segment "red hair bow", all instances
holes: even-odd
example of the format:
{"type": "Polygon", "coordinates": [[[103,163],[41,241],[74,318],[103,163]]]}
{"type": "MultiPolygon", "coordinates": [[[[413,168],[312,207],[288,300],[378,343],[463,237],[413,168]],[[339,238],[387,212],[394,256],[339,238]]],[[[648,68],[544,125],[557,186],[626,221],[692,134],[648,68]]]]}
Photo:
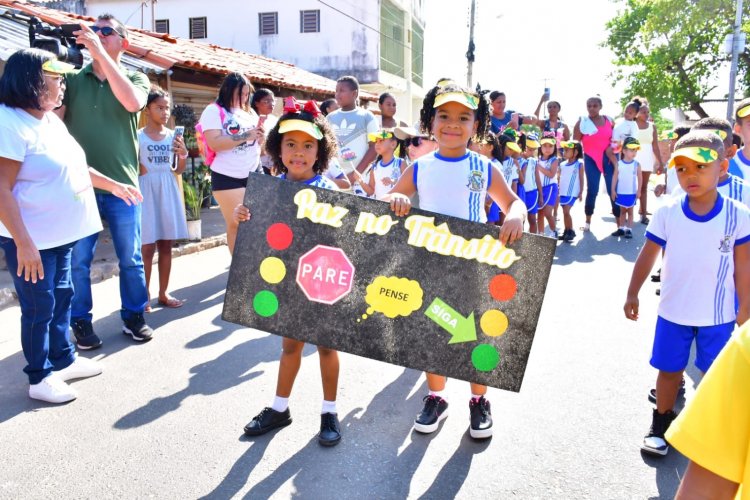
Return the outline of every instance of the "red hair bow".
{"type": "Polygon", "coordinates": [[[284,113],[298,113],[305,112],[310,114],[314,118],[318,117],[321,113],[321,112],[315,100],[311,99],[306,102],[303,107],[294,97],[288,97],[284,99],[284,113]]]}

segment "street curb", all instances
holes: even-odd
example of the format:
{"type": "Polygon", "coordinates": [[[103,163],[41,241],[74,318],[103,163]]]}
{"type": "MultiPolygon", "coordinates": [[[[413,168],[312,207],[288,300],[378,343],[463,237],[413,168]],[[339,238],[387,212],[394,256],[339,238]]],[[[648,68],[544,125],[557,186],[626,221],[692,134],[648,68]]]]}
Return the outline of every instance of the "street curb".
{"type": "MultiPolygon", "coordinates": [[[[206,238],[200,241],[183,243],[172,249],[172,257],[174,258],[199,252],[227,244],[226,239],[226,234],[206,238]]],[[[119,265],[115,262],[94,262],[91,268],[91,284],[100,282],[113,277],[119,275],[119,265]]],[[[0,310],[18,304],[17,297],[14,288],[0,288],[0,310]]]]}

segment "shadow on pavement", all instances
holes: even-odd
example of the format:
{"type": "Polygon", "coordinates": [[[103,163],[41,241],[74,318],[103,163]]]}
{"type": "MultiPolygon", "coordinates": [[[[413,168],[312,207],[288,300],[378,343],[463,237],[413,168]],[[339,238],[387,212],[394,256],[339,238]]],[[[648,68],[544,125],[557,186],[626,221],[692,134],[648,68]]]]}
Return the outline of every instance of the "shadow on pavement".
{"type": "Polygon", "coordinates": [[[642,453],[642,458],[645,464],[655,469],[655,480],[659,494],[658,499],[674,499],[682,477],[687,467],[688,460],[673,448],[671,448],[668,455],[664,457],[653,457],[646,454],[642,453]]]}
{"type": "Polygon", "coordinates": [[[484,452],[488,447],[491,440],[476,441],[471,438],[467,429],[462,439],[459,446],[450,458],[436,475],[435,480],[425,493],[418,498],[422,499],[449,498],[456,498],[469,472],[473,459],[474,455],[484,452]]]}
{"type": "MultiPolygon", "coordinates": [[[[563,243],[558,244],[553,263],[557,265],[566,265],[576,263],[593,262],[595,256],[620,255],[625,261],[634,263],[645,241],[645,225],[635,224],[633,228],[633,239],[628,239],[607,235],[599,240],[592,232],[586,232],[576,229],[578,236],[573,244],[563,243]]],[[[614,218],[606,217],[601,221],[596,221],[597,224],[607,224],[614,232],[614,218]]]]}

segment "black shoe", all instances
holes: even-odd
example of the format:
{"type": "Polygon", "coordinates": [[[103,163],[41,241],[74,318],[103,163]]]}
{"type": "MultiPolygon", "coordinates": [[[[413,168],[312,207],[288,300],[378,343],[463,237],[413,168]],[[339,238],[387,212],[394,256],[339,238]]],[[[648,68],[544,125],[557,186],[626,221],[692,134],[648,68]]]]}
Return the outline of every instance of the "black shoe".
{"type": "Polygon", "coordinates": [[[575,231],[571,229],[572,230],[566,230],[566,234],[564,234],[562,239],[566,242],[570,242],[574,240],[577,236],[575,231]]]}
{"type": "Polygon", "coordinates": [[[618,228],[615,232],[611,233],[611,236],[620,237],[624,236],[625,235],[625,231],[622,229],[618,228]]]}
{"type": "MultiPolygon", "coordinates": [[[[649,390],[648,399],[651,403],[656,404],[656,390],[657,389],[653,388],[649,390]]],[[[683,376],[680,389],[678,391],[678,397],[684,397],[685,391],[685,380],[683,376]]]]}
{"type": "Polygon", "coordinates": [[[562,234],[557,237],[558,240],[561,241],[565,241],[569,232],[569,230],[565,229],[562,234]]]}
{"type": "Polygon", "coordinates": [[[470,434],[473,439],[484,439],[492,437],[492,425],[493,425],[490,407],[490,402],[482,396],[477,400],[472,398],[470,402],[470,434]]]}
{"type": "Polygon", "coordinates": [[[340,427],[336,412],[335,413],[328,412],[328,413],[321,414],[321,421],[320,432],[318,436],[318,442],[323,446],[334,446],[339,443],[341,439],[340,427]]]}
{"type": "Polygon", "coordinates": [[[624,236],[627,239],[631,239],[633,238],[633,234],[631,229],[627,229],[623,232],[625,233],[624,236]]]}
{"type": "Polygon", "coordinates": [[[82,350],[92,350],[101,347],[102,343],[101,339],[94,333],[92,322],[84,319],[80,319],[73,322],[71,326],[76,340],[77,347],[82,350]]]}
{"type": "Polygon", "coordinates": [[[423,408],[415,420],[414,430],[421,433],[431,433],[437,430],[440,421],[447,417],[447,413],[448,403],[442,398],[438,396],[429,395],[422,399],[425,403],[423,408]]]}
{"type": "Polygon", "coordinates": [[[663,414],[658,413],[657,409],[653,409],[652,424],[649,432],[644,438],[641,450],[649,454],[660,456],[666,456],[669,450],[669,446],[664,437],[665,433],[672,422],[677,416],[674,411],[670,410],[663,414]]]}
{"type": "Polygon", "coordinates": [[[249,436],[256,436],[264,434],[274,429],[286,426],[292,423],[290,412],[288,408],[282,412],[279,412],[267,406],[244,427],[244,433],[249,436]]]}
{"type": "Polygon", "coordinates": [[[657,283],[661,281],[661,269],[659,269],[656,274],[651,275],[651,281],[657,283]]]}
{"type": "Polygon", "coordinates": [[[126,320],[125,319],[122,329],[124,334],[131,336],[134,340],[142,342],[143,341],[147,341],[152,339],[153,331],[145,322],[143,314],[137,314],[126,320]]]}
{"type": "Polygon", "coordinates": [[[658,288],[655,290],[655,294],[658,296],[660,296],[660,288],[658,288]]]}

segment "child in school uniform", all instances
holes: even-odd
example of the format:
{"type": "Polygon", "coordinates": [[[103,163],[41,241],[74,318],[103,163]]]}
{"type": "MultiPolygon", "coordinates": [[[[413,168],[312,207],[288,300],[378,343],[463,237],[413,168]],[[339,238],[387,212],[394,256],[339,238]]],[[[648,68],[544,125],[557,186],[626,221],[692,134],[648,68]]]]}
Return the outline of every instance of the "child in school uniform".
{"type": "Polygon", "coordinates": [[[374,143],[375,151],[378,155],[370,170],[368,183],[362,185],[368,196],[373,196],[378,200],[383,200],[394,186],[407,167],[407,163],[403,157],[395,155],[397,150],[404,154],[406,153],[406,146],[399,148],[401,142],[395,137],[392,129],[384,129],[368,135],[368,141],[374,143]]]}
{"type": "Polygon", "coordinates": [[[632,238],[633,210],[640,192],[641,174],[640,164],[635,160],[637,152],[640,148],[640,142],[635,137],[627,137],[623,142],[621,154],[613,174],[611,198],[621,208],[618,223],[618,230],[613,236],[623,236],[628,239],[632,238]]]}
{"type": "Polygon", "coordinates": [[[537,167],[537,153],[540,146],[538,135],[534,132],[520,136],[519,145],[523,152],[519,163],[520,167],[519,171],[520,175],[523,179],[522,183],[524,195],[524,201],[529,215],[528,220],[530,233],[534,234],[538,234],[537,215],[542,198],[542,182],[537,167]]]}
{"type": "Polygon", "coordinates": [[[665,433],[676,416],[673,409],[690,354],[692,343],[696,344],[696,368],[705,373],[729,339],[736,324],[745,323],[750,315],[750,211],[740,203],[723,197],[717,190],[719,178],[728,168],[722,140],[717,134],[706,131],[692,131],[677,142],[668,167],[677,169],[678,182],[687,195],[673,198],[655,212],[646,230],[646,241],[636,261],[627,294],[624,310],[627,319],[637,320],[639,316],[639,291],[663,248],[662,285],[651,363],[659,372],[656,384],[656,406],[652,415],[652,425],[641,446],[644,452],[659,456],[667,455],[669,447],[665,439],[665,433]],[[735,291],[739,307],[735,306],[735,291]]]}
{"type": "Polygon", "coordinates": [[[560,178],[559,182],[560,198],[559,196],[560,204],[563,208],[563,213],[565,230],[559,239],[566,242],[571,242],[576,236],[570,212],[576,200],[582,201],[584,186],[584,178],[583,151],[580,141],[570,140],[572,141],[563,141],[561,145],[564,160],[560,165],[560,178]]]}
{"type": "Polygon", "coordinates": [[[554,213],[554,208],[558,200],[559,189],[558,182],[558,173],[559,161],[557,155],[557,143],[555,137],[547,135],[543,137],[540,142],[540,155],[537,165],[537,171],[539,172],[542,183],[542,198],[540,201],[538,219],[538,228],[539,234],[544,234],[544,221],[546,219],[551,231],[550,236],[557,239],[558,235],[554,213]]]}
{"type": "MultiPolygon", "coordinates": [[[[284,114],[269,134],[266,143],[266,148],[280,174],[279,178],[336,191],[336,185],[323,175],[331,159],[335,156],[337,149],[334,132],[317,107],[313,100],[308,101],[303,108],[291,97],[285,99],[284,114]]],[[[275,397],[270,407],[266,407],[244,427],[245,435],[255,436],[264,434],[274,429],[289,425],[292,421],[289,405],[289,399],[301,361],[304,342],[283,337],[281,355],[275,397]]],[[[336,405],[339,365],[337,350],[318,347],[323,388],[323,399],[321,413],[321,424],[317,442],[324,446],[334,446],[340,442],[341,434],[336,405]]],[[[234,210],[234,218],[237,223],[248,221],[252,213],[248,207],[239,204],[234,210]]]]}
{"type": "MultiPolygon", "coordinates": [[[[398,216],[405,216],[411,208],[410,196],[416,193],[420,195],[420,208],[481,223],[487,221],[483,205],[487,195],[497,202],[506,217],[500,233],[501,243],[506,244],[521,237],[526,216],[526,206],[509,187],[499,169],[495,168],[490,161],[475,152],[466,149],[472,136],[487,137],[489,132],[489,103],[484,96],[479,96],[450,82],[442,86],[435,86],[425,95],[420,121],[423,131],[431,133],[438,145],[438,150],[421,158],[406,170],[390,194],[391,209],[398,216]]],[[[417,432],[430,433],[438,429],[440,421],[447,416],[448,403],[443,397],[447,377],[427,373],[426,377],[430,393],[424,397],[424,407],[415,420],[414,428],[417,432]]],[[[492,434],[492,419],[489,401],[485,398],[487,386],[471,383],[470,422],[469,431],[472,438],[479,439],[489,438],[492,434]]]]}

